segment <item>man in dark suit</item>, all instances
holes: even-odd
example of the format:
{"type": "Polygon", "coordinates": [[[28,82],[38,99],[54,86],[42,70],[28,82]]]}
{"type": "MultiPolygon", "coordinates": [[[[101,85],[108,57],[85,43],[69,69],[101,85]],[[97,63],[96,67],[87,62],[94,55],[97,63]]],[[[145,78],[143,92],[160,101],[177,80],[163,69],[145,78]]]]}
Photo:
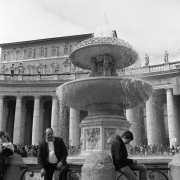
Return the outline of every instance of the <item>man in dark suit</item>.
{"type": "Polygon", "coordinates": [[[38,150],[37,160],[39,165],[41,169],[41,176],[45,176],[45,179],[48,180],[52,180],[53,174],[55,170],[59,170],[60,171],[59,180],[67,180],[67,164],[66,160],[68,153],[67,149],[62,138],[56,137],[54,137],[53,130],[52,128],[47,128],[45,131],[45,139],[41,142],[39,143],[38,150]]]}

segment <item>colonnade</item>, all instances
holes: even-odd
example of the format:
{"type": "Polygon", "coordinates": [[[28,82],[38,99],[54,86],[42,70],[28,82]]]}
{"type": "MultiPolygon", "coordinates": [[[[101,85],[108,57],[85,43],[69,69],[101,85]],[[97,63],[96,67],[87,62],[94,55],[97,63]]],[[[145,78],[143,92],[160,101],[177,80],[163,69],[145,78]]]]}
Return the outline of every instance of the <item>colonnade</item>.
{"type": "Polygon", "coordinates": [[[180,116],[179,112],[180,106],[178,102],[178,96],[174,96],[173,94],[173,90],[171,89],[166,89],[165,92],[164,96],[155,92],[154,90],[154,92],[150,98],[145,104],[132,109],[126,110],[126,114],[127,120],[129,120],[130,121],[132,125],[130,129],[133,132],[134,136],[134,145],[137,145],[144,144],[144,138],[142,137],[145,137],[144,131],[142,127],[146,127],[147,137],[147,141],[148,145],[166,145],[165,124],[164,119],[164,115],[163,106],[165,102],[167,106],[167,117],[168,125],[169,145],[172,147],[173,144],[175,146],[180,144],[180,116]],[[140,113],[141,110],[142,112],[142,107],[144,107],[145,111],[144,113],[140,113]],[[144,116],[145,118],[146,116],[145,121],[144,120],[144,116]]]}
{"type": "Polygon", "coordinates": [[[58,109],[57,100],[56,96],[50,97],[42,97],[38,95],[38,96],[31,97],[19,96],[14,97],[0,96],[0,129],[4,130],[4,131],[8,132],[13,141],[14,144],[26,144],[30,145],[31,144],[36,145],[40,142],[39,141],[43,139],[44,135],[44,130],[48,127],[52,127],[54,131],[54,135],[58,137],[58,109]]]}
{"type": "MultiPolygon", "coordinates": [[[[21,96],[13,97],[0,96],[0,129],[7,131],[15,144],[33,144],[37,145],[39,141],[43,139],[44,135],[44,130],[48,127],[52,127],[54,131],[54,136],[61,136],[65,139],[66,143],[71,145],[76,146],[80,145],[80,141],[81,131],[79,125],[82,119],[87,116],[87,112],[83,114],[82,111],[76,109],[70,108],[63,106],[58,106],[58,101],[56,96],[50,97],[44,97],[37,95],[38,96],[26,97],[21,96]]],[[[167,103],[167,112],[168,128],[169,140],[170,146],[175,145],[175,146],[180,144],[180,114],[178,109],[180,108],[179,97],[173,95],[172,89],[167,89],[163,95],[159,94],[155,91],[148,101],[142,105],[134,108],[126,110],[126,117],[128,121],[132,124],[130,130],[134,133],[134,138],[133,145],[145,144],[147,140],[148,145],[159,144],[165,145],[166,140],[164,118],[163,105],[167,103]]]]}

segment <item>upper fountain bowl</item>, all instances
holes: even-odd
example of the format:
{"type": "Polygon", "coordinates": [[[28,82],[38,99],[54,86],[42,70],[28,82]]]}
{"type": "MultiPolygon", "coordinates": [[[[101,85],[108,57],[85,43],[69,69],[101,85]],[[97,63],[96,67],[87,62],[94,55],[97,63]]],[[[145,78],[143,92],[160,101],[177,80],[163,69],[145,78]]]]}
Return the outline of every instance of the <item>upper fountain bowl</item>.
{"type": "Polygon", "coordinates": [[[120,39],[115,37],[98,37],[94,38],[91,38],[81,42],[77,45],[71,53],[69,57],[70,61],[76,66],[84,69],[91,70],[91,58],[98,56],[98,55],[107,54],[111,55],[114,59],[116,63],[115,68],[118,69],[124,68],[129,66],[133,64],[137,61],[139,57],[137,52],[133,49],[133,47],[123,40],[120,39]]]}

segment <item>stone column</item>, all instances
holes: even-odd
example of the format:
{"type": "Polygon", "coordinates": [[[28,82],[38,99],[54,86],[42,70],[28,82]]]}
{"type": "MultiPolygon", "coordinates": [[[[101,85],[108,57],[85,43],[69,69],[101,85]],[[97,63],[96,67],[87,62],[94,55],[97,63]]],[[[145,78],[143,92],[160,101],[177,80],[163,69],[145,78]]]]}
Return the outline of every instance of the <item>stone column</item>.
{"type": "Polygon", "coordinates": [[[38,145],[39,141],[39,136],[40,124],[40,120],[39,122],[40,118],[40,96],[35,96],[34,105],[33,119],[32,132],[32,145],[38,145]]]}
{"type": "Polygon", "coordinates": [[[177,115],[177,106],[175,96],[174,98],[172,89],[168,89],[166,90],[167,104],[167,108],[168,122],[169,136],[170,146],[171,148],[173,144],[175,146],[180,144],[180,136],[179,127],[179,123],[177,115]]]}
{"type": "Polygon", "coordinates": [[[0,96],[0,129],[2,130],[6,130],[2,128],[5,128],[3,126],[4,122],[3,115],[3,110],[4,100],[4,96],[0,96]]]}
{"type": "Polygon", "coordinates": [[[58,112],[57,101],[57,97],[55,96],[53,96],[52,101],[52,105],[51,120],[51,128],[52,128],[54,132],[54,136],[58,136],[58,114],[57,116],[58,112]]]}
{"type": "Polygon", "coordinates": [[[81,130],[79,126],[80,122],[80,110],[74,109],[75,108],[70,108],[70,112],[69,127],[69,142],[71,146],[79,146],[80,144],[80,134],[81,130]]]}
{"type": "Polygon", "coordinates": [[[6,131],[7,123],[8,107],[8,102],[5,98],[4,100],[3,107],[3,120],[2,129],[6,131]]]}
{"type": "Polygon", "coordinates": [[[51,127],[51,110],[52,106],[49,101],[46,101],[44,105],[44,110],[45,108],[44,115],[44,130],[50,127],[51,127]]]}
{"type": "Polygon", "coordinates": [[[146,117],[147,129],[147,133],[148,145],[165,145],[165,128],[164,119],[163,104],[162,100],[160,96],[159,94],[159,96],[154,93],[146,103],[146,117]]]}
{"type": "Polygon", "coordinates": [[[27,109],[26,114],[25,129],[25,145],[31,145],[32,139],[32,130],[33,114],[33,103],[31,102],[27,102],[26,107],[27,109]]]}
{"type": "Polygon", "coordinates": [[[44,120],[45,122],[44,115],[45,111],[44,106],[44,101],[42,97],[40,104],[40,115],[39,122],[40,120],[39,128],[40,126],[39,133],[39,141],[43,140],[44,138],[44,120]]]}
{"type": "Polygon", "coordinates": [[[130,128],[130,130],[133,134],[134,136],[134,140],[132,141],[132,145],[135,146],[144,145],[145,143],[145,139],[146,139],[145,135],[145,131],[144,118],[143,108],[142,106],[138,106],[136,107],[131,109],[127,109],[126,112],[126,117],[128,121],[132,124],[130,128]]]}
{"type": "Polygon", "coordinates": [[[6,130],[10,137],[13,142],[13,133],[14,123],[15,109],[15,105],[14,101],[9,101],[8,106],[8,110],[7,125],[6,130]]]}
{"type": "Polygon", "coordinates": [[[22,118],[21,129],[21,144],[26,144],[24,143],[25,141],[25,132],[26,128],[25,130],[26,117],[26,113],[27,111],[26,106],[26,102],[22,102],[22,115],[21,120],[22,118]]]}
{"type": "Polygon", "coordinates": [[[20,96],[19,95],[16,99],[16,106],[15,113],[14,126],[13,139],[13,143],[16,144],[22,144],[21,139],[22,141],[22,128],[21,130],[22,124],[22,97],[20,96]]]}

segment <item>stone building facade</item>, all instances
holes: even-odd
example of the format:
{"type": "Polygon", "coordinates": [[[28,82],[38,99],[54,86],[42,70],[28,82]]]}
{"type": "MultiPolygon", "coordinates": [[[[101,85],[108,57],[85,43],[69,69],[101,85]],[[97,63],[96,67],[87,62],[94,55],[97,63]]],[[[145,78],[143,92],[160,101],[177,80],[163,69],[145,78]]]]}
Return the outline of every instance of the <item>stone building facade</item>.
{"type": "MultiPolygon", "coordinates": [[[[14,143],[19,144],[38,144],[38,141],[42,139],[44,135],[44,130],[48,127],[52,127],[56,136],[62,136],[67,144],[78,146],[81,142],[81,131],[79,125],[81,121],[88,113],[75,109],[60,106],[56,96],[56,88],[62,84],[68,81],[89,76],[89,72],[71,64],[68,58],[71,51],[78,43],[93,36],[93,34],[84,34],[80,35],[54,38],[20,42],[1,44],[0,79],[0,128],[8,132],[14,143]]],[[[180,106],[179,99],[180,99],[179,62],[169,63],[152,66],[147,65],[139,68],[127,68],[116,71],[121,76],[132,77],[136,75],[142,79],[152,84],[154,91],[152,97],[144,104],[133,109],[126,110],[126,118],[132,124],[130,130],[135,134],[134,145],[146,143],[151,144],[161,144],[166,145],[168,142],[171,146],[180,144],[180,117],[179,110],[180,106]]],[[[115,132],[107,133],[116,136],[115,132]]],[[[109,137],[105,137],[105,142],[109,137]]]]}

